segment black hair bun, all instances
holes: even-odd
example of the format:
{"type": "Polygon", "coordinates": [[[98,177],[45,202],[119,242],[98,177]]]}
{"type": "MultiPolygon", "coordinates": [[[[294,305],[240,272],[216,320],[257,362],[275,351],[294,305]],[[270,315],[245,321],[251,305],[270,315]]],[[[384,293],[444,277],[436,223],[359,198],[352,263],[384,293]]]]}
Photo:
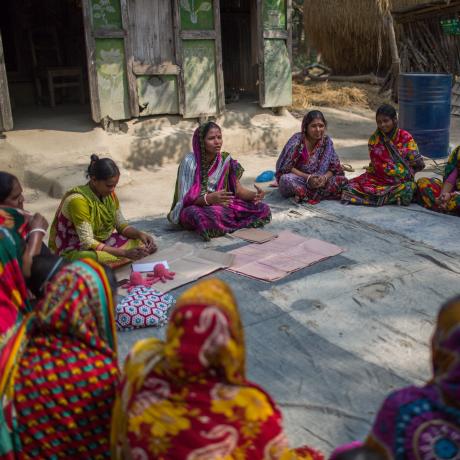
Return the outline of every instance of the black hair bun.
{"type": "Polygon", "coordinates": [[[99,159],[98,155],[94,154],[91,154],[90,158],[91,162],[95,162],[99,160],[99,159]]]}

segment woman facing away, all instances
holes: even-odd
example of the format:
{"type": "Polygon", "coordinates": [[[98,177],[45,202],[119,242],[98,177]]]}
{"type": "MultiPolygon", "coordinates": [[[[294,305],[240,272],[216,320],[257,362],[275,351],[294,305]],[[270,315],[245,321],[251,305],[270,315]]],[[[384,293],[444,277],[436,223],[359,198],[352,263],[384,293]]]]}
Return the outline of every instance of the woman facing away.
{"type": "Polygon", "coordinates": [[[370,138],[368,143],[370,163],[365,173],[349,181],[342,194],[342,202],[347,203],[374,206],[380,206],[388,204],[409,205],[412,200],[416,187],[414,179],[415,173],[424,169],[425,165],[423,159],[413,138],[408,132],[398,128],[398,123],[396,110],[388,104],[383,104],[377,109],[376,116],[377,129],[370,138]]]}
{"type": "Polygon", "coordinates": [[[262,203],[265,193],[255,185],[255,191],[248,190],[240,184],[240,179],[244,171],[240,164],[231,158],[230,154],[221,150],[223,141],[220,127],[213,122],[208,122],[197,128],[193,136],[193,152],[186,155],[179,166],[173,203],[168,218],[171,223],[178,224],[187,229],[196,231],[205,240],[248,227],[260,227],[271,221],[271,212],[269,206],[262,203]]]}
{"type": "Polygon", "coordinates": [[[0,459],[28,459],[83,458],[87,459],[110,458],[110,434],[111,414],[119,378],[117,360],[113,297],[109,276],[114,276],[93,260],[87,259],[69,264],[60,269],[45,287],[44,300],[35,306],[34,311],[16,323],[13,332],[0,347],[0,459]]]}
{"type": "Polygon", "coordinates": [[[276,164],[276,176],[279,186],[280,193],[285,197],[293,197],[297,201],[307,200],[317,202],[323,199],[340,199],[342,188],[348,181],[344,174],[342,167],[333,145],[332,139],[326,134],[327,122],[322,112],[315,110],[309,112],[304,116],[300,132],[293,135],[284,147],[276,164]]]}
{"type": "Polygon", "coordinates": [[[417,181],[418,193],[418,202],[423,206],[434,211],[456,214],[460,215],[460,145],[452,151],[448,159],[444,172],[443,181],[437,178],[421,178],[417,181]]]}
{"type": "MultiPolygon", "coordinates": [[[[395,391],[386,398],[376,417],[370,434],[362,445],[380,455],[386,460],[456,460],[460,458],[460,296],[443,305],[440,310],[431,343],[433,376],[423,387],[411,386],[395,391]]],[[[336,459],[336,453],[347,451],[347,445],[337,449],[330,459],[336,459]]],[[[355,447],[360,442],[353,442],[349,447],[355,447]]]]}
{"type": "Polygon", "coordinates": [[[245,348],[242,324],[235,299],[229,287],[222,281],[214,279],[200,282],[182,295],[170,319],[165,343],[155,338],[140,341],[134,346],[125,364],[125,372],[115,405],[112,422],[112,458],[121,460],[126,458],[147,459],[160,458],[164,460],[222,459],[281,460],[308,459],[323,459],[321,454],[307,447],[290,450],[282,428],[282,416],[272,399],[262,388],[246,379],[245,362],[245,348]]]}
{"type": "Polygon", "coordinates": [[[156,251],[156,246],[152,236],[135,228],[128,223],[123,216],[115,190],[119,180],[120,172],[114,161],[109,158],[100,158],[93,154],[87,171],[88,183],[82,186],[75,187],[65,194],[57,211],[51,227],[49,246],[56,254],[61,255],[72,260],[83,258],[91,258],[109,266],[116,267],[127,263],[131,260],[138,260],[156,251]]]}

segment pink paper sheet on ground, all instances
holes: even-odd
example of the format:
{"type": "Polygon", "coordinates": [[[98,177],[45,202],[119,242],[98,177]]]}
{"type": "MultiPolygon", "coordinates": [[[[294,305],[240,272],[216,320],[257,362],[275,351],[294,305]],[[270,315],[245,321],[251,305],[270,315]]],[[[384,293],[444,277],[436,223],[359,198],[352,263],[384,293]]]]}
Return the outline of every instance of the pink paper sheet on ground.
{"type": "Polygon", "coordinates": [[[261,244],[277,238],[277,235],[267,231],[254,228],[245,228],[236,231],[230,234],[230,236],[248,241],[252,243],[257,243],[261,244]]]}
{"type": "Polygon", "coordinates": [[[316,239],[308,239],[304,237],[288,231],[282,231],[276,239],[263,244],[252,244],[234,250],[229,253],[235,256],[234,261],[227,270],[253,278],[259,279],[270,282],[279,280],[291,273],[333,256],[343,253],[343,249],[335,245],[316,239]]]}

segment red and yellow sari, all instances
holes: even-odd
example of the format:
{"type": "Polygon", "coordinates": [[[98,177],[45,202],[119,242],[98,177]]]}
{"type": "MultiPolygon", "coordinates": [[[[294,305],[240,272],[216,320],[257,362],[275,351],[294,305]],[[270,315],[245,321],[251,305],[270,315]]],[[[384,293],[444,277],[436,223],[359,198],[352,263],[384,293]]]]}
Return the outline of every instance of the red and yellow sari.
{"type": "Polygon", "coordinates": [[[126,361],[124,377],[114,410],[112,432],[112,454],[114,459],[133,458],[155,458],[163,460],[182,459],[284,459],[322,459],[323,455],[307,447],[290,450],[282,428],[282,416],[271,397],[257,385],[248,381],[245,376],[245,348],[241,321],[234,297],[227,285],[215,279],[201,282],[186,292],[179,300],[168,327],[166,343],[156,339],[147,339],[137,343],[126,361]]]}

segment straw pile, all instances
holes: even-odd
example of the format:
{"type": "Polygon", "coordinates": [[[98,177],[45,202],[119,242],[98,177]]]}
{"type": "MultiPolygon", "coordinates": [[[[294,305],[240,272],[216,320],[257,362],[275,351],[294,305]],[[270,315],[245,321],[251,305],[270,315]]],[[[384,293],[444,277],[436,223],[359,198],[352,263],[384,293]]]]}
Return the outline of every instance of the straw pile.
{"type": "Polygon", "coordinates": [[[390,53],[387,38],[386,25],[384,19],[390,10],[426,3],[427,0],[304,0],[304,14],[306,38],[310,45],[322,54],[323,61],[332,68],[334,73],[347,75],[373,72],[374,73],[386,73],[391,63],[390,53]]]}

